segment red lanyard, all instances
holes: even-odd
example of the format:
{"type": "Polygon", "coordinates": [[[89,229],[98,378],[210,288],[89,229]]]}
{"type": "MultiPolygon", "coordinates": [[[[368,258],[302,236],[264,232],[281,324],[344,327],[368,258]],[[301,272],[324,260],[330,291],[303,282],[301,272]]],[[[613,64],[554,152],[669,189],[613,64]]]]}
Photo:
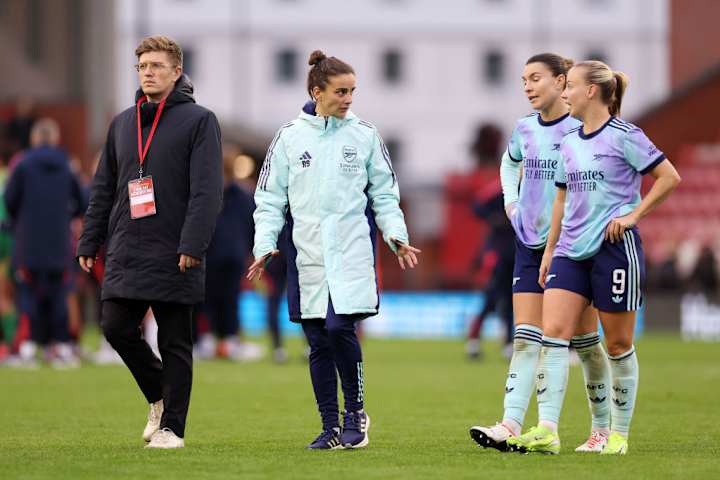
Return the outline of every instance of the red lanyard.
{"type": "Polygon", "coordinates": [[[138,100],[136,108],[137,116],[137,127],[138,149],[140,167],[139,171],[141,179],[143,174],[143,165],[152,140],[159,122],[160,117],[165,105],[166,99],[163,99],[159,104],[147,140],[143,149],[142,142],[141,115],[140,110],[142,103],[148,99],[145,95],[138,100]]]}

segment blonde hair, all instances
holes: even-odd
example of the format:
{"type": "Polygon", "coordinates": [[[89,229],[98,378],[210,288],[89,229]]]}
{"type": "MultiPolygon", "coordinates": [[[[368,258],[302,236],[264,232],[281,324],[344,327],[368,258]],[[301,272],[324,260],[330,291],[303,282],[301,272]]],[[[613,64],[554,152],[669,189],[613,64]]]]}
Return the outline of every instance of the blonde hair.
{"type": "Polygon", "coordinates": [[[181,47],[170,37],[160,35],[156,35],[144,38],[135,50],[135,54],[138,58],[143,54],[149,52],[161,51],[166,52],[173,64],[173,66],[183,66],[183,53],[181,47]]]}
{"type": "Polygon", "coordinates": [[[623,97],[629,83],[629,79],[627,75],[620,71],[613,71],[608,65],[603,62],[595,60],[579,62],[575,67],[582,67],[585,72],[584,78],[588,83],[599,87],[602,101],[607,104],[610,115],[615,116],[619,116],[620,114],[623,97]]]}

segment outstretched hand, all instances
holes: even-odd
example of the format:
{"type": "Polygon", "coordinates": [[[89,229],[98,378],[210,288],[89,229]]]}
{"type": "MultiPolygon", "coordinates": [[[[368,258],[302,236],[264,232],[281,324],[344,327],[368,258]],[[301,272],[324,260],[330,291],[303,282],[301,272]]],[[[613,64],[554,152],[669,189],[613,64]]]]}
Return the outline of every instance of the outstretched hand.
{"type": "Polygon", "coordinates": [[[406,269],[406,265],[413,269],[418,263],[417,254],[421,253],[421,250],[409,245],[404,244],[398,241],[394,238],[390,236],[390,240],[394,242],[397,247],[396,253],[400,267],[404,270],[406,269]]]}
{"type": "Polygon", "coordinates": [[[256,277],[260,280],[264,271],[267,265],[273,257],[278,256],[280,252],[277,249],[261,257],[256,258],[253,264],[248,268],[248,272],[246,278],[251,281],[256,277]]]}

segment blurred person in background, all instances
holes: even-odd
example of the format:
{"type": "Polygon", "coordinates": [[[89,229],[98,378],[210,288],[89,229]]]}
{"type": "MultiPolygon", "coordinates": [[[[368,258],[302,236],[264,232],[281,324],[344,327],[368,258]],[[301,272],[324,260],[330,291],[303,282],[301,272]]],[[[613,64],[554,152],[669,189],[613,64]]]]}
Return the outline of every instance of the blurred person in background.
{"type": "MultiPolygon", "coordinates": [[[[287,226],[285,226],[278,236],[278,256],[268,264],[265,270],[268,275],[264,275],[265,284],[263,290],[266,295],[266,324],[270,334],[273,361],[278,364],[287,363],[288,355],[283,345],[283,337],[280,323],[281,305],[286,289],[286,277],[287,265],[286,252],[288,247],[287,226]]],[[[235,175],[239,180],[240,185],[244,188],[255,190],[257,181],[255,160],[248,155],[240,155],[235,164],[235,175]]]]}
{"type": "Polygon", "coordinates": [[[12,220],[15,236],[13,260],[18,288],[18,299],[19,309],[30,320],[31,338],[20,345],[20,365],[32,365],[35,361],[37,346],[54,346],[51,356],[53,367],[79,367],[79,361],[73,352],[68,324],[68,312],[67,299],[71,250],[70,225],[73,218],[82,215],[86,204],[78,179],[71,170],[69,158],[66,152],[58,147],[60,140],[60,129],[54,120],[43,118],[34,123],[31,132],[31,149],[27,151],[12,173],[4,192],[5,205],[12,220]]]}
{"type": "Polygon", "coordinates": [[[238,305],[240,285],[251,254],[254,234],[253,214],[255,206],[252,194],[240,185],[236,177],[237,163],[243,161],[235,150],[225,149],[223,160],[223,175],[224,183],[223,206],[217,220],[214,234],[207,251],[206,296],[201,308],[208,318],[215,339],[210,342],[206,340],[200,340],[199,345],[214,344],[215,356],[240,361],[250,361],[262,358],[264,352],[260,345],[248,342],[239,335],[241,322],[238,305]]]}
{"type": "Polygon", "coordinates": [[[514,257],[514,232],[505,213],[499,178],[496,183],[489,184],[479,194],[474,207],[475,214],[486,221],[490,230],[478,260],[480,275],[486,282],[484,290],[485,302],[481,311],[470,324],[466,351],[470,359],[480,359],[482,352],[480,346],[480,336],[484,322],[488,315],[496,313],[504,328],[504,334],[502,339],[504,343],[503,356],[509,360],[514,349],[512,345],[513,333],[512,289],[514,257]]]}
{"type": "Polygon", "coordinates": [[[568,380],[569,348],[574,333],[590,303],[598,309],[610,363],[610,433],[598,439],[600,455],[625,455],[628,450],[628,438],[638,390],[639,366],[633,341],[637,311],[642,304],[645,278],[644,254],[637,223],[665,200],[681,180],[672,164],[639,128],[620,119],[621,106],[628,83],[627,75],[614,71],[603,62],[592,60],[574,65],[568,73],[566,87],[562,96],[572,116],[583,124],[565,135],[560,144],[560,156],[555,177],[557,188],[550,230],[538,278],[545,289],[543,301],[543,344],[538,377],[538,425],[520,436],[507,439],[509,448],[520,452],[560,453],[558,426],[568,380]],[[646,196],[641,198],[642,177],[649,173],[655,180],[646,196]]]}
{"type": "MultiPolygon", "coordinates": [[[[89,327],[91,320],[97,328],[101,330],[101,289],[105,268],[105,250],[104,245],[98,252],[95,259],[94,265],[89,275],[80,274],[76,278],[79,288],[79,301],[84,317],[84,328],[89,327]]],[[[123,364],[122,359],[108,342],[105,336],[101,334],[99,340],[99,346],[97,350],[87,355],[92,362],[97,365],[110,365],[123,364]]],[[[90,195],[92,180],[97,170],[103,150],[98,150],[94,156],[89,170],[81,172],[80,179],[87,199],[90,195]]],[[[82,233],[84,218],[79,225],[78,239],[75,248],[77,252],[77,243],[82,233]]]]}
{"type": "Polygon", "coordinates": [[[8,122],[6,129],[6,138],[11,156],[18,152],[28,149],[31,145],[31,130],[36,120],[35,107],[34,101],[29,97],[23,96],[17,99],[15,112],[8,122]]]}
{"type": "Polygon", "coordinates": [[[276,258],[266,266],[266,270],[268,283],[266,321],[270,332],[273,351],[273,361],[276,363],[285,363],[288,359],[288,355],[283,345],[282,333],[280,323],[280,312],[283,295],[286,291],[287,277],[287,259],[286,254],[288,247],[288,228],[286,224],[281,231],[278,237],[278,254],[276,258]]]}
{"type": "MultiPolygon", "coordinates": [[[[283,337],[280,322],[281,304],[286,288],[286,275],[287,265],[286,252],[288,247],[287,238],[287,227],[283,227],[278,239],[278,256],[267,265],[265,278],[266,308],[266,324],[270,334],[273,361],[278,364],[287,363],[288,355],[283,345],[283,337]]],[[[256,161],[248,155],[240,155],[235,165],[236,171],[236,176],[239,180],[240,185],[253,191],[255,190],[257,178],[254,174],[256,170],[256,161]]]]}
{"type": "Polygon", "coordinates": [[[368,445],[370,420],[364,409],[365,392],[362,353],[356,330],[356,323],[378,312],[379,303],[375,265],[375,221],[382,231],[384,240],[397,256],[401,268],[416,266],[418,250],[409,245],[407,229],[399,203],[399,188],[387,149],[374,126],[356,117],[350,110],[356,83],[354,69],[346,63],[317,50],[310,55],[307,90],[312,100],[304,106],[298,118],[280,128],[270,146],[261,171],[255,195],[255,261],[249,268],[248,279],[263,275],[265,263],[278,254],[278,235],[286,224],[288,229],[288,300],[291,320],[301,323],[311,349],[309,361],[311,379],[324,430],[307,447],[311,449],[361,448],[368,445]],[[345,405],[343,425],[340,429],[337,388],[339,372],[345,405]]]}
{"type": "MultiPolygon", "coordinates": [[[[496,312],[505,326],[505,347],[503,352],[509,359],[512,352],[513,318],[512,309],[512,277],[514,257],[514,232],[505,212],[499,174],[495,181],[489,183],[477,196],[473,209],[476,215],[487,223],[490,229],[484,245],[478,255],[477,266],[481,280],[485,284],[484,293],[485,300],[482,310],[472,321],[469,328],[466,352],[470,359],[477,359],[481,357],[480,336],[485,319],[490,313],[496,312]]],[[[496,126],[488,124],[480,127],[472,147],[472,152],[479,167],[493,165],[497,167],[501,148],[501,132],[496,126]]]]}
{"type": "Polygon", "coordinates": [[[687,282],[689,290],[701,293],[710,299],[716,302],[720,283],[720,276],[718,272],[718,262],[714,251],[708,241],[705,241],[701,248],[695,265],[689,277],[687,282]]]}
{"type": "Polygon", "coordinates": [[[102,329],[108,341],[118,352],[134,377],[150,407],[143,437],[149,448],[184,448],[185,427],[192,385],[192,307],[203,300],[205,283],[205,256],[222,203],[222,155],[219,125],[213,112],[195,103],[192,84],[182,69],[182,50],[174,40],[164,36],[145,37],[136,49],[139,88],[134,96],[134,105],[113,118],[94,180],[84,226],[77,251],[79,265],[88,273],[93,269],[97,253],[107,242],[102,292],[102,329]],[[158,325],[158,342],[162,360],[155,355],[141,334],[140,325],[151,306],[158,325]]]}
{"type": "MultiPolygon", "coordinates": [[[[556,195],[555,174],[560,157],[559,149],[562,138],[581,124],[569,115],[567,106],[561,97],[572,61],[550,52],[532,56],[527,60],[522,75],[524,93],[535,112],[518,120],[507,149],[502,158],[500,172],[506,213],[515,231],[515,249],[514,270],[512,276],[513,308],[515,328],[512,355],[505,387],[504,410],[502,421],[492,426],[472,426],[469,434],[481,446],[507,451],[509,439],[520,436],[531,395],[537,391],[539,402],[543,392],[536,388],[536,376],[543,340],[543,289],[538,280],[544,250],[548,237],[554,199],[556,195]]],[[[588,441],[578,447],[578,451],[599,451],[607,437],[610,420],[609,400],[606,388],[609,383],[609,366],[598,335],[597,316],[593,308],[588,307],[572,340],[581,361],[591,415],[591,433],[588,441]]]]}
{"type": "MultiPolygon", "coordinates": [[[[67,288],[68,326],[75,350],[78,355],[81,355],[79,341],[84,329],[84,325],[80,302],[79,289],[79,282],[80,278],[85,276],[77,263],[73,257],[69,266],[66,284],[67,288]]],[[[71,170],[78,180],[78,183],[84,199],[89,198],[89,192],[86,186],[83,182],[81,162],[77,156],[71,156],[70,159],[71,170]]],[[[72,219],[70,226],[71,236],[71,252],[75,252],[77,248],[77,244],[82,228],[82,220],[79,216],[72,219]]],[[[87,205],[87,200],[85,200],[85,209],[87,205]]]]}
{"type": "Polygon", "coordinates": [[[3,197],[8,177],[8,170],[5,157],[0,157],[0,363],[8,358],[13,344],[18,323],[17,311],[15,306],[14,289],[12,278],[11,260],[12,256],[12,240],[11,221],[8,214],[3,197]]]}

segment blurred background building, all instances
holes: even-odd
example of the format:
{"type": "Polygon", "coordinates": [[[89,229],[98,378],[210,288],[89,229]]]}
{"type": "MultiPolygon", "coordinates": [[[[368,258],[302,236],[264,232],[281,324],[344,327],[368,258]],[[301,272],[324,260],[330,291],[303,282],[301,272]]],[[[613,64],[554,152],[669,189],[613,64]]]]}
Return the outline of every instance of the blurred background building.
{"type": "Polygon", "coordinates": [[[118,89],[115,96],[117,110],[126,106],[135,81],[133,50],[141,36],[159,31],[177,38],[186,53],[185,68],[197,86],[199,98],[229,123],[256,130],[267,137],[280,125],[294,117],[308,97],[305,91],[308,54],[319,48],[352,64],[358,74],[358,91],[353,109],[358,115],[377,125],[389,147],[402,184],[415,239],[435,239],[442,228],[442,203],[444,178],[451,172],[468,172],[474,167],[468,150],[477,123],[497,122],[508,135],[516,119],[529,110],[519,84],[524,61],[535,52],[554,51],[575,59],[596,58],[622,67],[637,86],[627,98],[627,115],[634,116],[665,98],[670,88],[668,39],[670,2],[663,0],[460,0],[445,3],[434,0],[378,0],[345,2],[340,9],[334,0],[118,0],[116,7],[118,89]]]}

